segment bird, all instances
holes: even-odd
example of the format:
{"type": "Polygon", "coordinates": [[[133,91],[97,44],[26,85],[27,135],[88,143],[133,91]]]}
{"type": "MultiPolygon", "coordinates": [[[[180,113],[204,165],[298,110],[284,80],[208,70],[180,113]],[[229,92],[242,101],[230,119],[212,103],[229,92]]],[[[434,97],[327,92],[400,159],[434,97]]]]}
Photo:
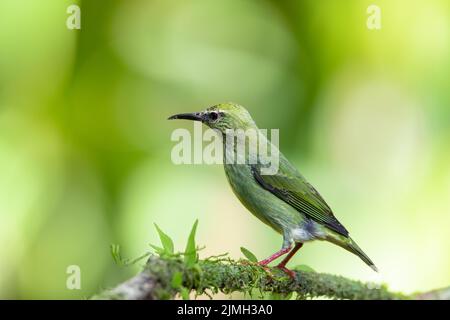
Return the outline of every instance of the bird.
{"type": "Polygon", "coordinates": [[[215,130],[222,139],[225,175],[234,193],[243,205],[255,216],[264,223],[283,236],[281,249],[265,259],[258,262],[262,266],[267,268],[269,263],[285,255],[285,257],[276,267],[284,271],[291,277],[295,277],[295,273],[286,267],[289,261],[306,242],[321,240],[327,241],[343,248],[359,257],[372,269],[378,273],[377,267],[350,236],[348,230],[338,221],[330,207],[319,193],[296,168],[259,129],[249,113],[243,106],[233,103],[221,103],[207,108],[203,111],[171,115],[167,120],[183,119],[201,122],[210,128],[215,130]],[[226,143],[226,135],[237,130],[256,132],[258,137],[257,144],[268,143],[271,151],[278,155],[278,167],[276,172],[266,173],[262,172],[267,168],[268,158],[260,154],[252,159],[247,155],[237,152],[236,144],[226,143]],[[229,157],[234,154],[245,158],[240,161],[229,161],[229,157]]]}

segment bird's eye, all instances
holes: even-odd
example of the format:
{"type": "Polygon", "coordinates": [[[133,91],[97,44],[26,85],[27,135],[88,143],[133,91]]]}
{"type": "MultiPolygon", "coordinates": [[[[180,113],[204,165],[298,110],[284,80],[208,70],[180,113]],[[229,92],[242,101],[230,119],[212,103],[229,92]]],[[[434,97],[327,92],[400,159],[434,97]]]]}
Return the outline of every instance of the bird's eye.
{"type": "Polygon", "coordinates": [[[210,120],[215,121],[217,120],[219,116],[218,113],[213,111],[214,112],[210,112],[209,115],[210,120]]]}

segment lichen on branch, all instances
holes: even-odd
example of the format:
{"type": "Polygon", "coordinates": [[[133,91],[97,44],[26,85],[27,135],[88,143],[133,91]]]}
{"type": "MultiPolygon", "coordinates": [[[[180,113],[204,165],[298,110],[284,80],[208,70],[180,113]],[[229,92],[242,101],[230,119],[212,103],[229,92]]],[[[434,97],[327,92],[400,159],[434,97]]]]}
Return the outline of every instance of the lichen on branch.
{"type": "Polygon", "coordinates": [[[305,266],[300,270],[295,270],[295,278],[291,278],[284,272],[278,269],[263,267],[256,263],[257,259],[248,249],[240,248],[247,260],[234,261],[225,254],[200,260],[195,240],[197,225],[197,220],[191,230],[184,252],[175,252],[172,239],[155,225],[160,238],[162,247],[151,245],[157,254],[146,254],[131,262],[121,257],[118,246],[112,244],[111,249],[114,260],[121,265],[127,265],[136,262],[145,257],[149,257],[142,271],[137,275],[112,289],[106,290],[92,297],[94,299],[129,299],[146,300],[173,299],[178,295],[187,300],[194,292],[194,297],[205,294],[211,297],[219,292],[227,294],[239,292],[254,298],[302,299],[317,298],[372,300],[427,299],[450,299],[450,288],[447,288],[409,295],[388,290],[387,286],[357,281],[340,276],[316,272],[310,268],[305,266]]]}
{"type": "Polygon", "coordinates": [[[323,297],[335,299],[408,299],[409,297],[403,294],[389,291],[386,286],[373,286],[357,281],[347,279],[343,277],[308,271],[296,271],[296,276],[293,280],[280,270],[274,268],[266,269],[245,260],[235,261],[228,259],[211,259],[201,260],[193,267],[187,267],[183,260],[179,258],[162,258],[152,255],[148,260],[142,272],[138,275],[113,289],[103,292],[93,298],[102,299],[171,299],[183,291],[194,291],[197,295],[204,294],[212,295],[221,292],[228,294],[239,292],[258,298],[258,293],[274,294],[282,298],[291,298],[293,293],[297,299],[323,297]],[[181,283],[174,285],[173,280],[176,274],[181,275],[181,283]]]}

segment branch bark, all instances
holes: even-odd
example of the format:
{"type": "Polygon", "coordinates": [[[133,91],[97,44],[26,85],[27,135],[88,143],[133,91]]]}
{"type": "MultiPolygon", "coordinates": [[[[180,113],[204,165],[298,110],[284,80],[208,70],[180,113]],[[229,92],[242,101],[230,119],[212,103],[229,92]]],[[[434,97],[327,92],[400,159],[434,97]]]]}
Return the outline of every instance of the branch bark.
{"type": "Polygon", "coordinates": [[[205,293],[209,295],[214,294],[220,291],[228,294],[234,292],[255,293],[255,289],[262,293],[276,293],[286,297],[292,293],[296,293],[298,299],[302,299],[318,297],[325,297],[335,299],[354,299],[358,300],[365,299],[450,299],[450,287],[425,293],[410,295],[389,291],[386,286],[377,286],[373,284],[352,280],[339,276],[314,272],[296,271],[296,279],[290,279],[281,271],[277,269],[266,270],[259,266],[245,261],[234,261],[227,259],[217,260],[211,259],[201,260],[193,267],[187,267],[180,258],[162,258],[155,256],[150,256],[142,272],[114,288],[105,291],[93,297],[93,299],[134,299],[141,300],[172,299],[181,291],[194,291],[198,294],[205,293]],[[181,285],[174,285],[174,275],[182,276],[181,285]]]}

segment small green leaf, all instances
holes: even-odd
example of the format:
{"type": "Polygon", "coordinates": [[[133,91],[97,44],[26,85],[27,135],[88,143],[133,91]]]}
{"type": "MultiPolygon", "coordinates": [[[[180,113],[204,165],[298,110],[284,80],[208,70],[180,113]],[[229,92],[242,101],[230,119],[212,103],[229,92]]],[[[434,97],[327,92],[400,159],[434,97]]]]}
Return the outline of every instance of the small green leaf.
{"type": "Polygon", "coordinates": [[[164,249],[155,245],[151,244],[149,245],[154,249],[156,253],[160,255],[164,253],[165,251],[164,249]]]}
{"type": "Polygon", "coordinates": [[[195,239],[196,230],[198,222],[198,220],[196,220],[191,230],[187,243],[185,251],[184,260],[185,264],[189,267],[193,266],[197,260],[197,253],[195,239]]]}
{"type": "Polygon", "coordinates": [[[113,244],[112,243],[110,247],[111,249],[111,253],[115,263],[120,266],[126,266],[128,263],[128,259],[124,259],[121,255],[120,249],[120,245],[113,244]]]}
{"type": "Polygon", "coordinates": [[[243,247],[240,248],[240,249],[243,254],[249,261],[254,262],[258,262],[258,260],[256,256],[250,251],[247,249],[243,247]]]}
{"type": "Polygon", "coordinates": [[[269,300],[290,300],[292,298],[293,292],[287,293],[278,293],[272,292],[268,297],[269,300]]]}
{"type": "Polygon", "coordinates": [[[159,235],[163,247],[167,253],[172,254],[174,253],[174,245],[172,239],[160,229],[158,225],[155,222],[155,226],[159,235]]]}
{"type": "Polygon", "coordinates": [[[273,292],[272,293],[267,295],[267,296],[263,297],[266,299],[266,298],[270,300],[283,300],[283,295],[279,293],[273,292]]]}
{"type": "Polygon", "coordinates": [[[112,244],[110,246],[111,250],[111,254],[113,258],[115,263],[120,266],[128,266],[133,265],[150,255],[150,253],[148,252],[138,257],[131,261],[130,260],[129,258],[126,259],[122,257],[120,250],[120,245],[112,244]]]}
{"type": "Polygon", "coordinates": [[[294,267],[293,270],[295,270],[307,272],[314,272],[316,271],[312,268],[306,265],[298,265],[294,267]]]}
{"type": "Polygon", "coordinates": [[[183,287],[181,287],[180,290],[180,294],[183,300],[190,300],[189,295],[189,290],[187,288],[183,287]]]}
{"type": "Polygon", "coordinates": [[[127,263],[129,265],[133,265],[137,263],[150,255],[150,252],[148,252],[144,254],[127,263]]]}
{"type": "Polygon", "coordinates": [[[115,244],[110,244],[111,254],[115,263],[118,265],[121,265],[122,261],[122,259],[120,255],[120,246],[115,244]]]}
{"type": "Polygon", "coordinates": [[[172,278],[171,283],[172,288],[177,289],[182,287],[183,275],[183,273],[179,271],[175,273],[174,274],[172,278]]]}

